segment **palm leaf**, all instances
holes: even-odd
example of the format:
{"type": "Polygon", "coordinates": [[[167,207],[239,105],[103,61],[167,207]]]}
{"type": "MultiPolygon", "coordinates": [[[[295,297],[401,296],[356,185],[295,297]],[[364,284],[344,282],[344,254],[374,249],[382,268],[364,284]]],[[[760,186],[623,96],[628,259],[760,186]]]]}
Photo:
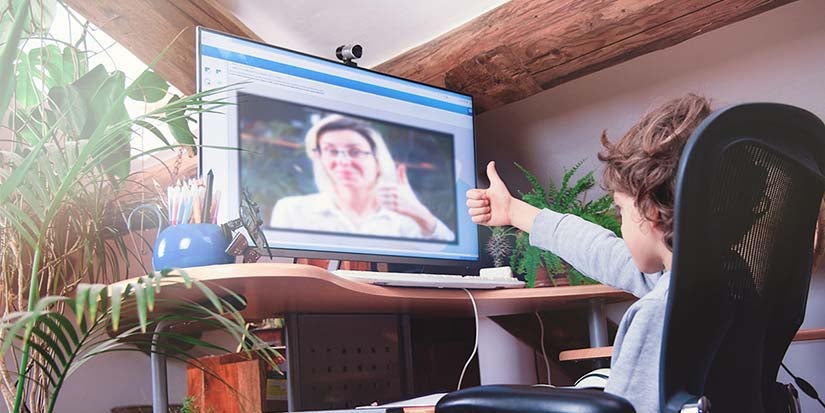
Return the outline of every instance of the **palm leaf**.
{"type": "MultiPolygon", "coordinates": [[[[78,355],[71,350],[88,344],[107,316],[116,327],[123,312],[138,314],[139,325],[134,331],[145,330],[155,301],[156,287],[152,282],[114,290],[116,300],[108,299],[104,285],[79,286],[74,301],[60,296],[78,281],[67,274],[79,274],[92,281],[99,279],[109,264],[118,269],[118,260],[126,251],[125,244],[107,245],[101,235],[108,228],[100,223],[110,202],[112,188],[125,180],[132,157],[128,151],[128,138],[136,128],[147,129],[161,139],[161,133],[148,127],[153,122],[191,122],[193,113],[212,110],[225,104],[221,99],[209,100],[221,91],[205,92],[178,100],[135,119],[129,119],[121,105],[128,94],[138,88],[152,92],[157,83],[149,74],[124,88],[121,73],[100,67],[87,71],[85,54],[69,47],[62,50],[48,44],[19,57],[21,71],[14,70],[22,37],[30,22],[28,0],[16,1],[14,20],[7,12],[0,16],[3,36],[0,52],[0,72],[19,76],[4,76],[0,91],[0,119],[12,119],[15,134],[10,155],[3,154],[3,167],[0,173],[0,215],[3,255],[8,240],[23,250],[12,255],[13,260],[3,260],[4,275],[12,274],[11,286],[17,284],[17,266],[29,273],[29,292],[28,300],[22,300],[28,311],[7,313],[2,321],[3,341],[0,355],[14,347],[15,337],[23,340],[14,410],[20,410],[22,394],[35,394],[24,390],[29,373],[36,384],[39,370],[52,386],[51,393],[55,396],[68,370],[78,355]],[[3,115],[10,105],[16,81],[21,87],[32,84],[31,99],[11,105],[16,112],[7,117],[3,115]],[[74,308],[77,318],[71,321],[63,315],[65,308],[74,308]],[[125,309],[122,299],[126,294],[136,294],[125,309]],[[72,262],[66,258],[70,248],[80,259],[72,262]],[[54,296],[40,297],[41,284],[54,296]],[[80,239],[76,245],[64,235],[64,231],[80,239]],[[30,110],[22,111],[27,105],[35,105],[30,110]]],[[[219,320],[218,325],[232,329],[232,334],[243,336],[237,313],[219,320]]],[[[224,311],[233,308],[219,298],[211,297],[208,305],[224,311]]]]}
{"type": "Polygon", "coordinates": [[[5,69],[14,67],[14,62],[18,52],[18,47],[23,33],[30,20],[29,8],[30,8],[28,1],[24,1],[18,8],[13,18],[12,26],[8,33],[8,37],[0,40],[3,41],[2,48],[0,48],[0,68],[3,69],[4,75],[0,77],[0,109],[0,119],[4,119],[15,89],[15,77],[11,75],[15,71],[11,70],[7,71],[5,69]]]}
{"type": "MultiPolygon", "coordinates": [[[[63,297],[43,297],[38,301],[35,311],[6,315],[0,323],[4,339],[4,350],[16,340],[24,340],[33,355],[32,361],[43,373],[48,382],[51,412],[60,389],[66,378],[84,363],[98,355],[115,351],[139,351],[130,343],[139,342],[133,339],[146,330],[145,321],[139,314],[149,310],[144,300],[137,299],[145,291],[154,290],[161,278],[185,279],[209,298],[206,305],[188,302],[165,301],[165,305],[174,305],[182,309],[171,316],[155,319],[182,322],[202,320],[209,326],[222,328],[236,339],[245,351],[254,352],[273,366],[276,352],[249,332],[233,301],[244,303],[235,293],[224,292],[231,299],[224,299],[199,281],[191,279],[183,273],[148,275],[129,283],[129,288],[123,289],[135,295],[135,300],[130,302],[131,310],[137,312],[140,320],[138,325],[120,332],[114,337],[107,337],[107,325],[114,325],[115,317],[113,309],[126,295],[117,293],[117,286],[107,290],[100,285],[79,285],[74,300],[63,297]],[[75,309],[75,325],[52,306],[63,302],[75,309]],[[31,332],[24,335],[19,334],[25,326],[31,326],[31,332]],[[106,293],[112,294],[111,300],[98,300],[106,293]]],[[[163,332],[147,343],[153,344],[157,352],[185,360],[191,359],[181,346],[192,346],[224,352],[234,351],[197,338],[170,332],[163,332]]]]}

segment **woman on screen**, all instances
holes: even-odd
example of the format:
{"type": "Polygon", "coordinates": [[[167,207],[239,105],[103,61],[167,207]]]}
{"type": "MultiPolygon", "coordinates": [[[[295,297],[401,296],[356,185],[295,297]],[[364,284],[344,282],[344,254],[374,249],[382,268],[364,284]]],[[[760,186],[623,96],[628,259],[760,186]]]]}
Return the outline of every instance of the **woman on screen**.
{"type": "Polygon", "coordinates": [[[339,115],[330,115],[315,124],[308,132],[305,138],[305,144],[308,157],[312,161],[314,178],[319,193],[310,195],[285,197],[278,201],[274,206],[270,222],[270,227],[373,235],[393,237],[451,241],[455,239],[455,234],[420,202],[408,182],[404,165],[396,166],[381,135],[366,122],[360,120],[339,115]]]}

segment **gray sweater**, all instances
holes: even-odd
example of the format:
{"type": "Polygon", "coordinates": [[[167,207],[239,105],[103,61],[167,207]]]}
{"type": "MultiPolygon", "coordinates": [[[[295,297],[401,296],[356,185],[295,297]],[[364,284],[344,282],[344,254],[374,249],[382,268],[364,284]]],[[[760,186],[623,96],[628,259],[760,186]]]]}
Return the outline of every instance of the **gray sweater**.
{"type": "Polygon", "coordinates": [[[604,228],[573,215],[561,214],[544,209],[535,219],[530,236],[531,245],[553,252],[584,274],[603,283],[628,292],[641,298],[627,310],[620,323],[613,347],[610,376],[604,391],[626,398],[631,402],[638,413],[659,412],[659,365],[666,301],[669,283],[669,272],[653,274],[643,274],[635,265],[625,242],[604,228]]]}

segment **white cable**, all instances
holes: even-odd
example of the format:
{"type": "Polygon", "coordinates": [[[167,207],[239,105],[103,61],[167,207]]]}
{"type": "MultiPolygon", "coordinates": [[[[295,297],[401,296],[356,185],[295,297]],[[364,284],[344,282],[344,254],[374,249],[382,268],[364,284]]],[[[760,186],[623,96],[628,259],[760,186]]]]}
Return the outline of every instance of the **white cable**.
{"type": "Polygon", "coordinates": [[[534,312],[534,313],[538,319],[540,328],[540,344],[546,367],[547,377],[547,384],[549,385],[551,381],[550,378],[550,367],[545,348],[544,337],[545,332],[544,329],[543,322],[538,312],[534,312]]]}
{"type": "Polygon", "coordinates": [[[476,303],[472,295],[469,290],[463,289],[468,295],[471,301],[473,308],[474,313],[475,329],[475,340],[473,350],[470,356],[465,364],[460,376],[458,383],[457,390],[460,390],[464,375],[470,363],[475,356],[478,348],[479,322],[479,318],[476,303]]]}

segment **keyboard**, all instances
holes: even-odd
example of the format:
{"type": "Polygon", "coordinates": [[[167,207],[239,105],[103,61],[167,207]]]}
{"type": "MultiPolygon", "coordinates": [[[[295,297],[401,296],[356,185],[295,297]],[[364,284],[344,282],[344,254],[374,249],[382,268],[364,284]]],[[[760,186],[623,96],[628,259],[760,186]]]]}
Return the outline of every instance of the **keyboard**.
{"type": "Polygon", "coordinates": [[[344,270],[336,270],[331,273],[346,279],[379,285],[402,287],[424,287],[428,288],[475,289],[520,288],[526,286],[524,282],[512,277],[504,278],[496,278],[488,277],[417,273],[402,273],[344,270]]]}

